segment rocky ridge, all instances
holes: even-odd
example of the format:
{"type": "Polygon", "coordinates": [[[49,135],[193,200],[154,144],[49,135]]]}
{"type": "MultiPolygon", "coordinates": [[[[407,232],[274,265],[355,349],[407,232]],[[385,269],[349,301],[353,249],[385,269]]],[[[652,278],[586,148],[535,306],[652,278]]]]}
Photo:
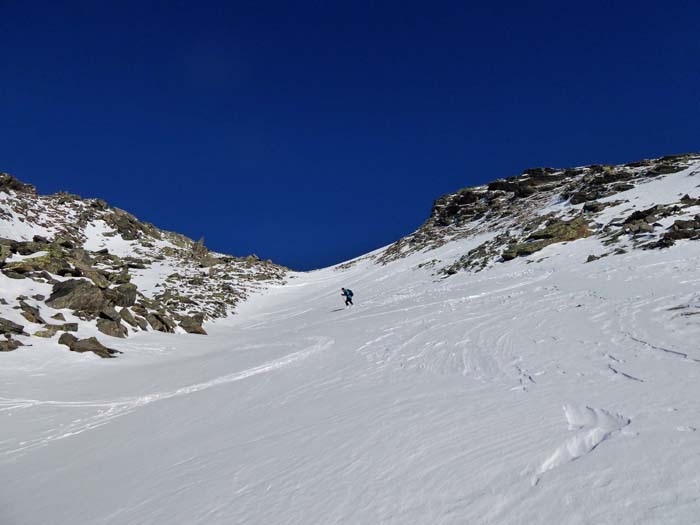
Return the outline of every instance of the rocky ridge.
{"type": "Polygon", "coordinates": [[[700,239],[700,191],[695,195],[678,195],[669,202],[640,210],[630,203],[630,191],[652,181],[688,170],[688,176],[700,175],[700,154],[682,154],[618,165],[595,165],[573,168],[534,168],[525,170],[521,175],[495,181],[487,185],[466,188],[435,200],[429,218],[418,230],[373,256],[378,263],[385,264],[419,251],[428,251],[454,240],[480,237],[485,240],[454,263],[440,267],[440,260],[431,263],[438,275],[448,276],[461,271],[480,271],[495,264],[506,263],[514,258],[531,256],[552,244],[568,242],[591,236],[598,237],[605,248],[601,254],[591,254],[589,261],[635,249],[658,249],[670,247],[679,239],[700,239]],[[609,210],[619,210],[619,215],[608,217],[609,210]]]}
{"type": "Polygon", "coordinates": [[[68,193],[39,195],[33,185],[21,182],[9,174],[0,173],[0,333],[5,337],[0,343],[0,351],[11,351],[30,344],[34,337],[51,338],[77,352],[91,351],[102,357],[113,357],[119,352],[103,345],[92,333],[98,332],[116,341],[138,331],[183,332],[206,335],[203,322],[232,315],[238,302],[245,299],[249,293],[270,283],[284,282],[287,269],[254,256],[236,257],[213,252],[206,248],[202,239],[196,242],[183,235],[162,230],[98,199],[84,199],[68,193]],[[80,339],[73,332],[93,336],[80,339]]]}

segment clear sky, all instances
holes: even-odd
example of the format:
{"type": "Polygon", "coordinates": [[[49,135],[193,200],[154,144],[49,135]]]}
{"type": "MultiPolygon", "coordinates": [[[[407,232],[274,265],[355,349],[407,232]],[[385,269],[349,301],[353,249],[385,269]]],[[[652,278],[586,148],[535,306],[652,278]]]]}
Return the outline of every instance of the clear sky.
{"type": "Polygon", "coordinates": [[[203,235],[209,248],[238,255],[254,253],[301,270],[337,263],[391,242],[415,229],[427,218],[433,199],[459,188],[517,174],[527,167],[614,163],[700,149],[700,2],[603,2],[415,2],[139,1],[33,2],[0,0],[0,169],[38,186],[42,194],[63,190],[89,197],[99,197],[159,226],[197,238],[203,235]]]}

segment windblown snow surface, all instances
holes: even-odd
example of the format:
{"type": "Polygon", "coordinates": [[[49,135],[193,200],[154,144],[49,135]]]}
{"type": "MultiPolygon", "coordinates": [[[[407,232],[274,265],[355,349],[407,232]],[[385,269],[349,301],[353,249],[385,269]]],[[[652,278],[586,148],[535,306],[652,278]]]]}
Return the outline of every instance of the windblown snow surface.
{"type": "MultiPolygon", "coordinates": [[[[586,263],[587,255],[601,252],[600,241],[593,237],[561,245],[476,273],[463,272],[442,280],[421,264],[434,259],[453,261],[482,239],[462,240],[382,266],[365,257],[352,265],[292,275],[287,285],[273,287],[244,303],[236,316],[207,326],[210,337],[183,334],[139,333],[116,346],[125,353],[113,361],[57,349],[56,343],[44,342],[2,356],[0,374],[0,522],[4,525],[48,524],[511,523],[697,523],[700,518],[700,367],[700,243],[686,240],[667,250],[634,251],[586,263]],[[353,288],[357,306],[343,308],[340,286],[353,288]]],[[[630,191],[626,197],[640,208],[696,189],[697,179],[678,174],[630,191]]]]}

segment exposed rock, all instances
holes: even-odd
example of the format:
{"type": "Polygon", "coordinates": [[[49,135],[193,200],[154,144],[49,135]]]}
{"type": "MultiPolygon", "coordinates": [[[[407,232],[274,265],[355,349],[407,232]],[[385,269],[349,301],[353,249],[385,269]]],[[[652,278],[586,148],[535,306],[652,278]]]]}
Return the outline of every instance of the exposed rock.
{"type": "Polygon", "coordinates": [[[125,307],[120,310],[119,315],[122,320],[128,324],[134,327],[135,327],[139,326],[136,320],[128,308],[125,307]]]}
{"type": "Polygon", "coordinates": [[[76,269],[80,270],[81,274],[86,277],[93,281],[93,283],[101,289],[105,289],[109,287],[111,283],[103,273],[103,272],[94,268],[88,264],[78,260],[73,260],[74,265],[76,269]]]}
{"type": "Polygon", "coordinates": [[[200,315],[188,316],[183,316],[181,320],[179,325],[187,332],[192,334],[196,334],[207,335],[206,331],[203,329],[202,324],[204,319],[203,315],[199,314],[200,315]]]}
{"type": "Polygon", "coordinates": [[[157,331],[170,333],[174,332],[176,325],[171,319],[164,315],[157,313],[149,313],[146,315],[146,319],[152,328],[152,329],[157,331]]]}
{"type": "Polygon", "coordinates": [[[0,191],[14,191],[18,193],[24,193],[32,195],[36,195],[36,189],[33,185],[20,182],[20,181],[13,176],[7,173],[0,173],[0,191]]]}
{"type": "Polygon", "coordinates": [[[8,336],[5,340],[0,340],[0,352],[7,352],[15,350],[20,347],[25,345],[23,343],[8,336]]]}
{"type": "Polygon", "coordinates": [[[143,317],[139,316],[135,316],[135,319],[139,327],[140,328],[145,331],[148,329],[148,324],[147,320],[143,317]]]}
{"type": "Polygon", "coordinates": [[[54,285],[52,293],[46,304],[57,309],[68,308],[78,311],[99,312],[105,304],[106,301],[102,290],[90,282],[80,279],[71,279],[54,285]]]}
{"type": "Polygon", "coordinates": [[[113,358],[117,354],[122,352],[103,346],[94,336],[86,339],[78,339],[71,334],[65,333],[59,338],[58,342],[69,347],[71,351],[82,353],[85,352],[92,352],[103,358],[113,358]]]}
{"type": "Polygon", "coordinates": [[[137,289],[136,285],[128,283],[129,284],[123,284],[115,288],[111,288],[104,291],[105,297],[116,306],[123,307],[129,307],[135,304],[137,296],[137,289]]]}
{"type": "Polygon", "coordinates": [[[24,332],[24,327],[7,319],[0,317],[0,333],[6,335],[10,334],[23,335],[29,335],[24,332]]]}
{"type": "Polygon", "coordinates": [[[119,313],[113,307],[109,306],[108,307],[104,307],[100,310],[99,314],[100,318],[115,321],[119,321],[121,317],[119,313]]]}
{"type": "Polygon", "coordinates": [[[65,333],[60,336],[60,337],[58,341],[59,344],[65,345],[71,347],[74,343],[78,341],[78,338],[77,338],[73,335],[69,333],[65,333]]]}
{"type": "Polygon", "coordinates": [[[584,218],[581,216],[569,221],[558,219],[550,220],[545,228],[536,231],[529,235],[525,242],[512,245],[503,252],[502,257],[504,261],[508,261],[517,257],[530,255],[540,250],[549,245],[554,243],[571,241],[589,236],[591,233],[584,218]]]}
{"type": "Polygon", "coordinates": [[[32,323],[39,324],[44,324],[45,322],[41,316],[39,309],[28,304],[22,299],[19,303],[21,311],[21,315],[28,321],[32,323]]]}
{"type": "Polygon", "coordinates": [[[123,326],[120,322],[108,319],[101,318],[97,320],[97,327],[99,331],[105,334],[113,337],[124,338],[127,336],[128,332],[127,328],[123,326]]]}
{"type": "Polygon", "coordinates": [[[12,252],[10,246],[4,244],[0,244],[0,265],[1,267],[10,256],[11,258],[12,252]]]}
{"type": "Polygon", "coordinates": [[[57,320],[64,321],[66,320],[64,315],[63,314],[59,312],[51,316],[52,319],[57,320]]]}
{"type": "Polygon", "coordinates": [[[61,331],[66,332],[75,332],[79,329],[77,323],[65,323],[61,325],[46,324],[43,330],[38,331],[33,334],[35,336],[47,338],[53,337],[57,333],[61,331]]]}

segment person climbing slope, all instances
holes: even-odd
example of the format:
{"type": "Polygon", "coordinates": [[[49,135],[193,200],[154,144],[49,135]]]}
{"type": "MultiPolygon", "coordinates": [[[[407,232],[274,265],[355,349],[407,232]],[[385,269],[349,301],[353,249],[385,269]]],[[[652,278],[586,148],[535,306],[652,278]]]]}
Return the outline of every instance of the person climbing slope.
{"type": "Polygon", "coordinates": [[[345,305],[347,306],[354,305],[352,298],[354,294],[353,293],[350,289],[342,288],[341,289],[342,291],[341,296],[345,297],[345,305]]]}

